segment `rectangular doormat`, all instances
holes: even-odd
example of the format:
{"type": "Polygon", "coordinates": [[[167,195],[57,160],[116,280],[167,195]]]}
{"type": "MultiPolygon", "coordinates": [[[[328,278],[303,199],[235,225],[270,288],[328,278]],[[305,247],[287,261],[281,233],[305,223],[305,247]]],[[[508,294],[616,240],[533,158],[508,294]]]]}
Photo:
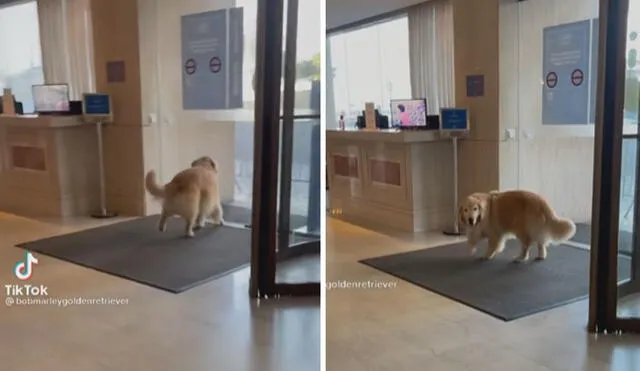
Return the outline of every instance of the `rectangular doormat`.
{"type": "MultiPolygon", "coordinates": [[[[531,260],[526,263],[514,263],[513,259],[520,254],[520,246],[518,240],[509,240],[504,252],[491,261],[483,261],[471,256],[466,242],[362,260],[362,263],[481,311],[504,321],[509,321],[588,298],[590,259],[589,251],[566,245],[549,246],[547,259],[543,261],[534,261],[537,251],[534,245],[530,251],[531,260]]],[[[629,278],[631,266],[628,258],[620,257],[618,269],[620,281],[629,278]]],[[[479,247],[477,253],[479,257],[486,248],[486,240],[483,245],[479,247]]]]}
{"type": "Polygon", "coordinates": [[[159,216],[156,215],[132,220],[21,244],[17,247],[36,253],[49,256],[170,292],[179,293],[230,273],[248,265],[250,261],[251,247],[251,229],[209,225],[196,232],[194,239],[184,237],[184,221],[176,217],[169,220],[166,233],[160,232],[157,227],[159,216]]]}

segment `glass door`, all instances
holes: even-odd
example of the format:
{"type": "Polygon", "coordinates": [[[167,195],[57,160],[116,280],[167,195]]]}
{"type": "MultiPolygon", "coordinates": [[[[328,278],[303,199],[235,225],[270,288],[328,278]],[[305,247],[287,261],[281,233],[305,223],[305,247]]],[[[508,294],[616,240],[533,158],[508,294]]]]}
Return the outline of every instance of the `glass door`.
{"type": "Polygon", "coordinates": [[[257,42],[258,67],[255,74],[256,97],[255,144],[253,167],[252,270],[250,294],[259,297],[303,295],[320,296],[320,168],[319,164],[320,148],[320,25],[319,17],[321,2],[310,0],[267,1],[261,0],[258,7],[258,34],[263,36],[257,42]]]}
{"type": "Polygon", "coordinates": [[[638,130],[640,95],[640,69],[638,51],[640,44],[638,37],[640,30],[640,0],[629,0],[626,22],[627,26],[625,41],[625,65],[624,98],[622,124],[622,142],[618,234],[618,279],[621,283],[618,288],[617,313],[618,318],[640,318],[640,249],[639,241],[640,223],[638,203],[640,190],[638,172],[640,150],[638,130]]]}
{"type": "Polygon", "coordinates": [[[284,41],[284,66],[281,145],[280,150],[280,175],[278,229],[278,260],[277,279],[281,287],[295,287],[295,292],[320,295],[320,174],[320,53],[321,35],[320,12],[321,2],[314,0],[288,0],[285,19],[286,29],[284,41]]]}
{"type": "Polygon", "coordinates": [[[599,89],[596,131],[596,163],[594,177],[593,215],[595,220],[592,241],[594,245],[591,264],[590,314],[589,330],[595,332],[640,332],[640,209],[638,205],[640,188],[638,184],[640,149],[638,136],[639,74],[637,50],[638,44],[636,29],[640,23],[640,0],[601,0],[601,14],[605,14],[600,25],[599,57],[601,61],[598,85],[599,89]]]}

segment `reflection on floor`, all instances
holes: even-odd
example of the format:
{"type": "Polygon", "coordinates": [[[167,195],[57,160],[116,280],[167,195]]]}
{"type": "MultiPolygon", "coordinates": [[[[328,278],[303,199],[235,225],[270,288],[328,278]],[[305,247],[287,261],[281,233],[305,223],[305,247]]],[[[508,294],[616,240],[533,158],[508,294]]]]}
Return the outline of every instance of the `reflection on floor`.
{"type": "MultiPolygon", "coordinates": [[[[358,263],[359,259],[413,250],[456,241],[436,233],[425,236],[399,235],[391,237],[328,218],[327,223],[327,281],[334,282],[339,280],[358,281],[373,280],[393,283],[390,288],[330,290],[327,295],[327,370],[367,370],[526,371],[608,370],[623,371],[640,370],[640,336],[605,336],[593,337],[585,331],[589,303],[583,301],[511,322],[504,322],[358,263]]],[[[472,286],[483,282],[470,282],[472,286]]]]}
{"type": "MultiPolygon", "coordinates": [[[[0,306],[0,357],[2,370],[46,370],[123,371],[157,370],[222,371],[270,370],[315,371],[320,370],[320,299],[290,299],[256,302],[248,298],[248,268],[178,295],[168,293],[43,256],[38,254],[39,260],[29,284],[47,286],[49,297],[61,298],[124,298],[129,302],[121,305],[72,305],[64,308],[53,305],[0,306]]],[[[22,284],[13,275],[13,265],[24,258],[24,251],[11,247],[17,243],[94,226],[94,220],[80,220],[61,223],[53,220],[35,221],[0,213],[0,281],[4,284],[22,284]]],[[[287,266],[281,266],[278,273],[288,280],[287,266]]],[[[292,274],[299,279],[304,270],[292,264],[296,268],[292,274]]]]}
{"type": "Polygon", "coordinates": [[[625,318],[640,318],[640,294],[636,294],[623,298],[619,299],[618,304],[618,316],[625,318]]]}
{"type": "Polygon", "coordinates": [[[286,283],[321,282],[321,263],[319,254],[313,254],[315,255],[302,256],[278,263],[276,270],[276,282],[286,283]]]}

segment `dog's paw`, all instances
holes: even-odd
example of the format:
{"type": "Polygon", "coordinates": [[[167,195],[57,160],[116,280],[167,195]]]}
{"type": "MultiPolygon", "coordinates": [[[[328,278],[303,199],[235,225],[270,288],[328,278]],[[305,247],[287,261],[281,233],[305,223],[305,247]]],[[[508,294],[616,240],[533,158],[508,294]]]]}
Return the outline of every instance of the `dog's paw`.
{"type": "Polygon", "coordinates": [[[477,248],[473,247],[475,248],[471,248],[470,250],[470,254],[471,256],[475,256],[477,252],[477,248]]]}
{"type": "Polygon", "coordinates": [[[512,261],[515,263],[516,263],[520,264],[525,263],[529,260],[528,257],[518,257],[512,261]]]}
{"type": "Polygon", "coordinates": [[[537,261],[541,261],[546,260],[546,256],[539,256],[534,259],[537,261]]]}

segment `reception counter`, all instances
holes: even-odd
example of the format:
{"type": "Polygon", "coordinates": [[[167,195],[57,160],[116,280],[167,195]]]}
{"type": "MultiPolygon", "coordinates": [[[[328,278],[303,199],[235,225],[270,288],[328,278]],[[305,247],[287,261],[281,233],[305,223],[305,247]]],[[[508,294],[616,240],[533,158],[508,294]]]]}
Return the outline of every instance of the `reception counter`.
{"type": "Polygon", "coordinates": [[[0,210],[20,215],[39,217],[59,217],[86,216],[99,208],[99,183],[97,145],[97,138],[95,126],[83,123],[82,118],[75,116],[0,116],[0,210]]]}
{"type": "Polygon", "coordinates": [[[358,131],[326,130],[326,145],[328,184],[328,200],[329,214],[339,219],[374,228],[379,227],[411,232],[443,230],[453,224],[453,157],[451,141],[432,131],[396,131],[392,130],[358,131]]]}

